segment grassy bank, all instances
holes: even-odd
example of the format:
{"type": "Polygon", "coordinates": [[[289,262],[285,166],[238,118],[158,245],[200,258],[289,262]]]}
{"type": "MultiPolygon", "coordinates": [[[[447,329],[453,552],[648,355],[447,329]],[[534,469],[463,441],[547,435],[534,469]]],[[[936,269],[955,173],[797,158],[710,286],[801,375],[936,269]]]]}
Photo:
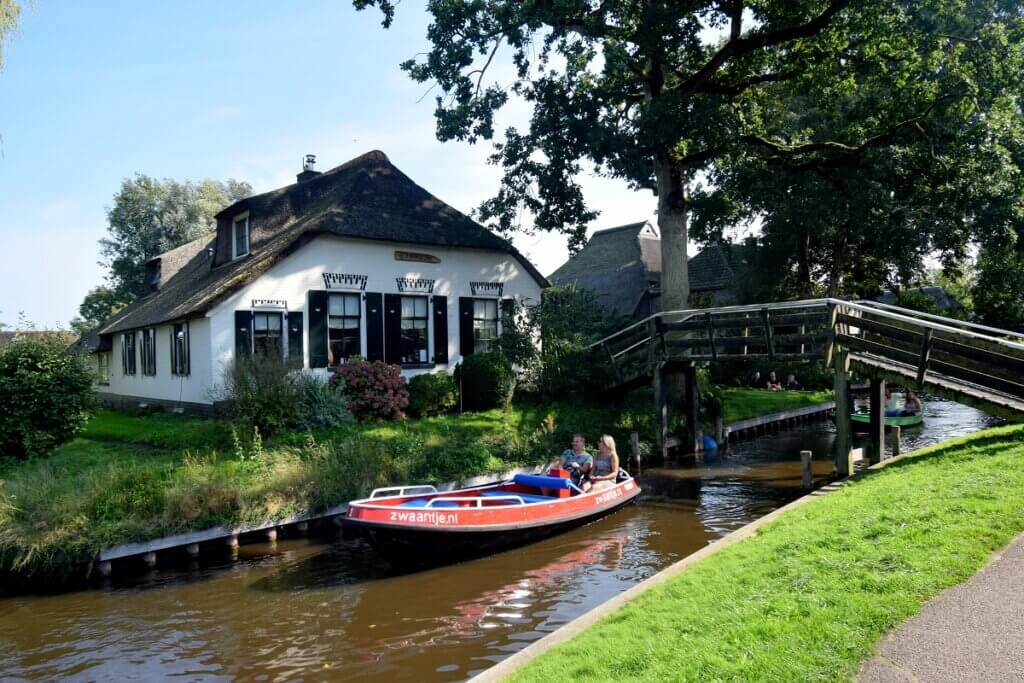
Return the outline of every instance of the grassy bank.
{"type": "Polygon", "coordinates": [[[351,424],[313,434],[284,434],[260,444],[241,434],[245,443],[237,443],[227,423],[161,414],[138,416],[104,411],[96,415],[79,437],[43,459],[21,462],[0,458],[0,572],[30,573],[67,568],[77,560],[89,559],[105,547],[225,524],[264,524],[296,514],[315,513],[367,493],[373,487],[396,483],[447,481],[548,461],[563,450],[574,430],[596,435],[610,429],[622,433],[626,428],[610,410],[565,404],[540,407],[518,407],[509,412],[493,411],[387,423],[351,424]]]}
{"type": "Polygon", "coordinates": [[[788,391],[772,392],[760,389],[740,388],[725,388],[721,390],[724,405],[723,418],[726,423],[827,402],[832,400],[832,393],[827,391],[788,391]]]}
{"type": "Polygon", "coordinates": [[[991,430],[938,445],[851,483],[837,492],[792,511],[760,530],[757,536],[722,551],[650,591],[569,642],[550,651],[512,676],[513,681],[612,680],[840,680],[853,676],[881,636],[918,611],[926,600],[972,576],[995,551],[1024,529],[1024,424],[991,430]]]}

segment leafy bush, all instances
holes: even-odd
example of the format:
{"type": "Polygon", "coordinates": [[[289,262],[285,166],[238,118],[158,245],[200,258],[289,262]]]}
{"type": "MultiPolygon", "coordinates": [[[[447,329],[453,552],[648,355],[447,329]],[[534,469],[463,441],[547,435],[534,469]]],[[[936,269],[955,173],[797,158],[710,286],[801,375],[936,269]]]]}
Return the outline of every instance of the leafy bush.
{"type": "Polygon", "coordinates": [[[272,356],[267,356],[256,359],[244,357],[235,359],[225,367],[224,383],[215,397],[224,402],[225,414],[231,419],[244,425],[243,433],[250,435],[255,427],[265,437],[298,422],[301,414],[301,400],[299,388],[282,359],[272,356]]]}
{"type": "Polygon", "coordinates": [[[515,385],[515,374],[510,363],[502,354],[495,352],[488,352],[468,356],[456,368],[456,380],[459,384],[462,398],[462,408],[466,410],[486,410],[494,408],[507,409],[510,405],[515,385]]]}
{"type": "Polygon", "coordinates": [[[300,405],[300,409],[295,426],[304,430],[309,430],[335,427],[353,420],[353,416],[348,407],[348,402],[338,383],[327,382],[314,375],[300,374],[296,379],[300,405]]]}
{"type": "Polygon", "coordinates": [[[95,404],[93,373],[84,357],[67,351],[62,337],[35,334],[19,338],[0,351],[0,444],[0,454],[17,458],[45,455],[57,446],[69,440],[82,428],[95,404]]]}
{"type": "Polygon", "coordinates": [[[408,383],[410,413],[416,417],[435,415],[446,412],[456,405],[458,398],[458,389],[452,377],[445,372],[415,375],[408,383]]]}
{"type": "Polygon", "coordinates": [[[409,402],[409,393],[399,366],[386,364],[382,361],[350,360],[337,368],[333,381],[342,383],[342,390],[349,402],[349,408],[355,416],[361,419],[377,418],[390,419],[402,419],[409,402]]]}

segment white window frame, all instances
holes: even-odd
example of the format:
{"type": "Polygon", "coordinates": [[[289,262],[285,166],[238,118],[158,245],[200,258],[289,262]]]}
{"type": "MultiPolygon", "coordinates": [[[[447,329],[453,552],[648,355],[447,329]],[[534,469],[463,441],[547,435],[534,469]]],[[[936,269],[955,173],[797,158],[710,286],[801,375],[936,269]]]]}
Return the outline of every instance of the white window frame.
{"type": "Polygon", "coordinates": [[[473,321],[474,347],[474,353],[483,352],[494,351],[498,340],[502,332],[502,299],[491,297],[473,297],[474,304],[473,321]],[[488,342],[488,347],[485,351],[481,351],[477,348],[477,344],[481,341],[477,336],[477,329],[476,322],[479,320],[491,320],[476,318],[475,305],[476,301],[485,302],[492,302],[495,306],[495,316],[494,321],[495,337],[488,342]]]}
{"type": "Polygon", "coordinates": [[[249,212],[247,211],[232,218],[231,239],[231,246],[232,260],[247,256],[251,251],[251,228],[249,218],[249,212]],[[238,223],[244,219],[246,243],[245,246],[245,251],[240,253],[237,250],[237,233],[238,223]]]}

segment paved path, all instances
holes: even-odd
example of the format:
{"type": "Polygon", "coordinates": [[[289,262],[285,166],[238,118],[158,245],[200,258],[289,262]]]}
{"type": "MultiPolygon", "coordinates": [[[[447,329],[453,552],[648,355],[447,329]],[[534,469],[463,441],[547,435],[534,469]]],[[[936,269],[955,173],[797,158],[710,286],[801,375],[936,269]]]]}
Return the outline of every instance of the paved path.
{"type": "Polygon", "coordinates": [[[1024,681],[1024,535],[1020,535],[967,583],[952,588],[925,604],[920,614],[908,621],[880,642],[878,655],[865,664],[858,677],[859,683],[951,682],[1024,681]]]}

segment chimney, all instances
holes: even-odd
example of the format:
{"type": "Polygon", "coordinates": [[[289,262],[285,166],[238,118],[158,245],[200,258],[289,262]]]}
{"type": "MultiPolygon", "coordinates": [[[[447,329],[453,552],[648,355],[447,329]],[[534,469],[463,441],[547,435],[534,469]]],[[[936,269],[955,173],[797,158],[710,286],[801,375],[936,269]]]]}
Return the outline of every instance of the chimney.
{"type": "Polygon", "coordinates": [[[317,160],[314,154],[306,154],[303,160],[303,171],[296,176],[299,183],[303,182],[320,175],[322,173],[313,169],[317,160]]]}

